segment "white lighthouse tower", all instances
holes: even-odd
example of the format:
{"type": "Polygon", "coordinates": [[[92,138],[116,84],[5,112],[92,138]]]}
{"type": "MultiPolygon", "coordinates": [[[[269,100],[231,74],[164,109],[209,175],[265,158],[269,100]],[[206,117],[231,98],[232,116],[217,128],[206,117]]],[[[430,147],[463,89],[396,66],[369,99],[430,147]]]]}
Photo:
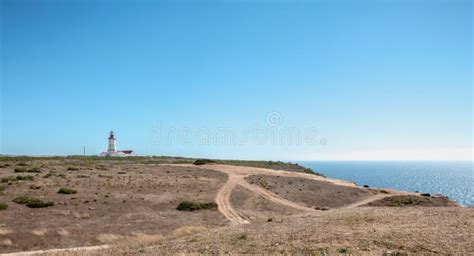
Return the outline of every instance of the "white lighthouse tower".
{"type": "Polygon", "coordinates": [[[116,139],[113,131],[110,131],[110,134],[108,138],[108,147],[107,151],[100,153],[100,156],[106,157],[115,156],[132,156],[134,155],[133,150],[117,150],[116,145],[116,139]]]}
{"type": "Polygon", "coordinates": [[[116,148],[116,140],[114,136],[114,132],[112,131],[110,131],[110,135],[108,139],[108,148],[107,152],[110,153],[115,153],[117,151],[116,148]]]}

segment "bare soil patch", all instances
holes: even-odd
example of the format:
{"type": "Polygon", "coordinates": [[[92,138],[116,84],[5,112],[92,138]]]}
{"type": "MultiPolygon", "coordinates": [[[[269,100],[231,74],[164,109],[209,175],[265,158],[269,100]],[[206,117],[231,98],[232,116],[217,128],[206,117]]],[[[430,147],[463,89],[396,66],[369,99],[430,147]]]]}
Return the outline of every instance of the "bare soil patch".
{"type": "Polygon", "coordinates": [[[281,217],[301,213],[300,211],[291,207],[279,204],[272,202],[257,194],[241,186],[236,186],[231,195],[230,201],[234,208],[241,213],[247,218],[253,222],[258,221],[267,221],[270,219],[275,220],[281,217]]]}
{"type": "Polygon", "coordinates": [[[296,177],[273,176],[265,175],[251,175],[245,179],[251,184],[257,185],[270,191],[288,200],[313,208],[335,208],[342,207],[369,197],[377,193],[377,192],[355,187],[341,186],[333,184],[329,182],[313,180],[296,177]]]}

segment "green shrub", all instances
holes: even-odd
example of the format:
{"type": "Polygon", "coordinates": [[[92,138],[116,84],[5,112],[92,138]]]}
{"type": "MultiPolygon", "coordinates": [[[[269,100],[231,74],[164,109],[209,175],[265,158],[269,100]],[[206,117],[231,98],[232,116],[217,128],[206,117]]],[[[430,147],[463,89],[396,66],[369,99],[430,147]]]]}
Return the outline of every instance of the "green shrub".
{"type": "Polygon", "coordinates": [[[27,169],[23,167],[17,167],[19,168],[15,168],[14,171],[16,173],[20,173],[27,172],[27,169]]]}
{"type": "Polygon", "coordinates": [[[43,208],[52,206],[55,204],[52,202],[45,202],[39,199],[34,199],[34,198],[32,199],[26,203],[26,206],[30,208],[43,208]]]}
{"type": "Polygon", "coordinates": [[[34,177],[29,175],[25,176],[22,176],[18,175],[20,176],[11,176],[2,178],[1,182],[6,183],[13,181],[26,180],[33,180],[34,178],[34,177]]]}
{"type": "Polygon", "coordinates": [[[14,200],[13,198],[13,202],[17,203],[18,204],[26,204],[31,198],[27,196],[20,196],[16,197],[14,200]]]}
{"type": "Polygon", "coordinates": [[[19,166],[28,166],[28,164],[24,162],[22,162],[17,165],[19,166]]]}
{"type": "Polygon", "coordinates": [[[7,177],[2,178],[2,180],[0,180],[4,183],[7,183],[12,181],[16,181],[16,177],[12,176],[7,177]]]}
{"type": "Polygon", "coordinates": [[[217,209],[218,205],[217,204],[213,202],[207,203],[202,203],[187,201],[183,201],[178,205],[177,210],[182,211],[192,211],[208,209],[214,210],[217,209]]]}
{"type": "Polygon", "coordinates": [[[199,159],[197,160],[196,160],[192,163],[195,165],[203,165],[207,164],[216,163],[215,161],[208,159],[199,159]]]}
{"type": "Polygon", "coordinates": [[[237,237],[239,240],[247,240],[247,235],[246,234],[242,234],[237,237]]]}
{"type": "Polygon", "coordinates": [[[41,188],[41,186],[40,185],[32,184],[32,186],[31,184],[29,188],[32,189],[36,190],[41,188]]]}
{"type": "Polygon", "coordinates": [[[34,178],[34,177],[30,175],[25,175],[27,176],[16,176],[16,180],[33,180],[34,178]]]}
{"type": "Polygon", "coordinates": [[[344,247],[340,248],[338,248],[337,251],[338,253],[343,254],[350,254],[351,252],[350,248],[344,247]]]}
{"type": "Polygon", "coordinates": [[[45,202],[41,200],[36,198],[32,198],[28,196],[20,196],[16,198],[12,201],[18,204],[24,204],[28,207],[33,208],[43,208],[52,206],[55,204],[52,202],[45,202]]]}
{"type": "Polygon", "coordinates": [[[60,188],[58,191],[59,194],[76,194],[77,192],[78,191],[70,188],[60,188]]]}
{"type": "Polygon", "coordinates": [[[41,173],[41,169],[39,167],[36,167],[32,168],[26,171],[29,173],[41,173]]]}
{"type": "Polygon", "coordinates": [[[6,210],[8,207],[9,206],[5,203],[0,203],[0,210],[6,210]]]}
{"type": "Polygon", "coordinates": [[[40,168],[36,167],[29,169],[27,169],[23,167],[17,167],[19,168],[15,168],[14,171],[16,173],[22,173],[26,172],[31,173],[39,173],[41,172],[40,168]]]}
{"type": "Polygon", "coordinates": [[[62,174],[58,174],[52,171],[50,171],[50,172],[43,176],[43,178],[58,177],[65,179],[68,177],[66,175],[61,173],[62,174]]]}

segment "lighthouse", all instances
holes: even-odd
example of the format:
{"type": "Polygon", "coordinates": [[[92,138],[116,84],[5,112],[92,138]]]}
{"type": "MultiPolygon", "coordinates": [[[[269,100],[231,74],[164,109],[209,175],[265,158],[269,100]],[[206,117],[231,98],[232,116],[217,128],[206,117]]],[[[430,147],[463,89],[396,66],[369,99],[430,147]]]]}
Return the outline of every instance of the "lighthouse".
{"type": "Polygon", "coordinates": [[[100,153],[99,157],[100,156],[106,157],[115,156],[132,156],[134,155],[133,150],[117,150],[116,145],[116,139],[113,131],[110,131],[110,133],[108,139],[108,147],[107,151],[100,153]]]}
{"type": "Polygon", "coordinates": [[[114,132],[112,131],[110,131],[110,135],[108,139],[108,151],[106,152],[111,153],[117,152],[116,151],[116,140],[114,136],[114,132]]]}

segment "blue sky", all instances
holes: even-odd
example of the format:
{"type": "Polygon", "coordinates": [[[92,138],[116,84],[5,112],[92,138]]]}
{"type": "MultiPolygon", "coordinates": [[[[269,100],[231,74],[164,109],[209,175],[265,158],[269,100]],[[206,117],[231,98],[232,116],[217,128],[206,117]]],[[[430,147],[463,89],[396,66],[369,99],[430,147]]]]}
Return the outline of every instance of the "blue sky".
{"type": "Polygon", "coordinates": [[[470,159],[472,155],[472,1],[170,1],[47,1],[1,0],[1,154],[60,155],[81,154],[85,145],[87,154],[97,154],[106,149],[108,132],[112,129],[116,132],[118,148],[133,149],[139,154],[170,155],[221,158],[299,160],[324,159],[470,159]]]}

